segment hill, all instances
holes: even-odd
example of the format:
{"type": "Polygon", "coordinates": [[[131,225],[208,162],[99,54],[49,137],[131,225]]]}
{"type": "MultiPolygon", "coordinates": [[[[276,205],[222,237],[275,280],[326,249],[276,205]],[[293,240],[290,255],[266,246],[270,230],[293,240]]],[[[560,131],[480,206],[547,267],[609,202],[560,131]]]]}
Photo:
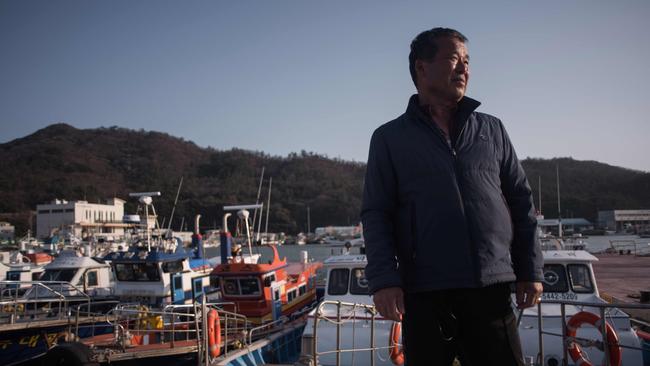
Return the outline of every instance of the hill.
{"type": "MultiPolygon", "coordinates": [[[[254,203],[261,171],[265,167],[265,188],[269,177],[273,177],[270,230],[292,233],[307,230],[307,207],[310,208],[312,229],[317,226],[355,224],[358,220],[365,164],[343,161],[308,152],[295,153],[285,157],[271,156],[264,153],[234,149],[225,151],[199,147],[193,143],[164,133],[132,130],[116,127],[80,130],[66,124],[55,124],[22,138],[0,145],[0,213],[13,213],[15,217],[28,217],[14,214],[36,209],[36,205],[57,198],[95,202],[114,196],[126,199],[129,192],[146,191],[160,191],[164,194],[155,202],[160,217],[169,217],[180,178],[184,178],[173,224],[178,229],[183,218],[188,222],[197,213],[202,214],[203,228],[217,226],[221,221],[221,206],[231,204],[254,203]]],[[[542,184],[542,210],[548,218],[557,216],[557,200],[555,178],[556,164],[560,171],[563,217],[584,217],[594,221],[598,209],[647,208],[650,204],[650,174],[590,161],[578,161],[568,158],[548,159],[527,159],[522,162],[533,187],[537,204],[538,176],[542,184]]],[[[16,222],[19,232],[24,232],[28,224],[26,220],[16,222]]],[[[133,201],[126,207],[133,210],[133,201]]],[[[262,193],[266,197],[266,187],[262,193]]]]}

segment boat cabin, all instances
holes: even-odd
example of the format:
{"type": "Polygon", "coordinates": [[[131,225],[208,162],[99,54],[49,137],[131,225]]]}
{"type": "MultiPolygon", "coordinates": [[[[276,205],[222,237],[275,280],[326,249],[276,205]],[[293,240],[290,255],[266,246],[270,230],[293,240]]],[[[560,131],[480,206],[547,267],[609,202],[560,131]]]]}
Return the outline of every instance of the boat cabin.
{"type": "Polygon", "coordinates": [[[153,306],[162,306],[170,304],[181,304],[190,303],[196,298],[207,291],[211,291],[209,280],[210,272],[216,262],[202,258],[191,258],[189,254],[180,244],[174,252],[167,252],[152,246],[151,251],[141,247],[130,248],[128,252],[112,252],[103,259],[110,261],[115,275],[115,295],[124,301],[131,301],[153,306]]]}
{"type": "Polygon", "coordinates": [[[321,267],[321,263],[304,260],[299,263],[287,263],[286,258],[280,259],[275,246],[271,246],[274,255],[273,259],[267,263],[247,263],[234,260],[229,263],[219,265],[212,271],[212,276],[218,280],[220,284],[221,299],[226,302],[234,302],[237,306],[238,313],[245,315],[253,324],[260,324],[277,320],[283,316],[289,317],[299,311],[312,304],[316,301],[316,270],[321,267]]]}
{"type": "Polygon", "coordinates": [[[369,292],[368,282],[365,276],[365,268],[367,264],[367,260],[365,254],[344,254],[330,257],[324,261],[324,266],[326,278],[324,297],[325,300],[339,300],[345,302],[367,304],[372,304],[369,292]]]}
{"type": "Polygon", "coordinates": [[[81,255],[76,251],[69,251],[67,250],[60,253],[55,260],[44,267],[44,271],[40,279],[42,281],[47,281],[68,282],[92,297],[108,297],[113,295],[114,291],[114,281],[111,266],[101,259],[81,255]]]}

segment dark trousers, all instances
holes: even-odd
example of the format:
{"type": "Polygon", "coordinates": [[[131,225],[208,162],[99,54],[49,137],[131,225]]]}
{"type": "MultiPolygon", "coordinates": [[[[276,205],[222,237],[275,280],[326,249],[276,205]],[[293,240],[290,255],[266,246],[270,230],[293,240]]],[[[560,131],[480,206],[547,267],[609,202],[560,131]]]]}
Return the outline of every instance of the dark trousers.
{"type": "Polygon", "coordinates": [[[463,366],[493,365],[506,366],[512,365],[523,366],[523,359],[521,346],[517,330],[516,319],[511,306],[510,288],[508,284],[499,284],[483,288],[444,290],[416,293],[406,293],[405,298],[405,313],[403,317],[403,339],[406,362],[406,366],[448,366],[457,356],[463,366]]]}

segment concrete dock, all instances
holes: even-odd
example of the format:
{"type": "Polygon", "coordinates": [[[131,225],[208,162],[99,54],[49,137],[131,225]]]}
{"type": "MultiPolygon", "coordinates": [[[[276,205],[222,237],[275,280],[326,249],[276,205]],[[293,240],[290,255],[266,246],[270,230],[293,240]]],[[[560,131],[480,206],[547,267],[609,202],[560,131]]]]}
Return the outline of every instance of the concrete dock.
{"type": "MultiPolygon", "coordinates": [[[[642,256],[611,254],[597,254],[598,261],[593,263],[594,270],[597,283],[601,297],[610,302],[614,302],[640,304],[640,291],[650,291],[650,256],[642,256]]],[[[650,322],[650,310],[636,311],[629,310],[624,310],[634,317],[640,318],[645,321],[650,322]]]]}

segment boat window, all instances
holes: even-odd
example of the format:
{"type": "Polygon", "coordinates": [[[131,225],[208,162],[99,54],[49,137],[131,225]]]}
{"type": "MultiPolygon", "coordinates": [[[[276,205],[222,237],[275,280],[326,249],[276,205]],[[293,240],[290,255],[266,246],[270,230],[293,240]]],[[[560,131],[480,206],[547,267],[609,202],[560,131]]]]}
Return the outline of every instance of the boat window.
{"type": "Polygon", "coordinates": [[[241,292],[242,295],[259,295],[260,293],[259,283],[257,279],[258,278],[245,278],[239,280],[240,284],[241,292]]]}
{"type": "Polygon", "coordinates": [[[591,280],[591,275],[588,266],[583,264],[569,264],[568,267],[569,276],[571,283],[572,288],[575,293],[593,293],[594,289],[593,284],[591,280]]]}
{"type": "Polygon", "coordinates": [[[49,270],[45,270],[40,279],[42,281],[62,281],[67,282],[71,281],[77,271],[76,267],[75,269],[69,269],[49,270]]]}
{"type": "Polygon", "coordinates": [[[306,292],[306,285],[302,284],[304,285],[300,285],[298,289],[299,293],[299,296],[301,296],[305,294],[306,292]]]}
{"type": "Polygon", "coordinates": [[[225,294],[228,295],[239,295],[239,283],[237,279],[224,279],[224,284],[223,289],[225,294]]]}
{"type": "Polygon", "coordinates": [[[156,265],[156,263],[116,263],[114,267],[118,281],[160,281],[160,274],[156,265]]]}
{"type": "Polygon", "coordinates": [[[183,270],[183,265],[182,260],[178,260],[180,261],[168,262],[164,262],[162,265],[162,269],[164,273],[175,273],[182,272],[183,270]]]}
{"type": "Polygon", "coordinates": [[[36,281],[40,280],[40,276],[41,276],[43,272],[33,272],[32,275],[32,281],[36,281]]]}
{"type": "Polygon", "coordinates": [[[567,282],[566,273],[563,265],[559,264],[545,264],[543,270],[544,274],[543,285],[545,293],[554,292],[568,292],[568,286],[567,282]]]}
{"type": "Polygon", "coordinates": [[[17,272],[13,271],[11,272],[7,272],[6,276],[7,280],[12,281],[20,281],[20,272],[17,272]]]}
{"type": "Polygon", "coordinates": [[[294,289],[290,291],[289,291],[287,295],[287,300],[288,302],[292,302],[296,297],[296,290],[294,289]]]}
{"type": "Polygon", "coordinates": [[[98,284],[98,282],[97,271],[92,270],[94,271],[89,271],[86,273],[87,281],[87,286],[97,286],[98,284]]]}
{"type": "Polygon", "coordinates": [[[270,287],[273,281],[274,282],[276,280],[274,272],[273,274],[270,274],[265,277],[264,278],[264,286],[266,287],[270,287]]]}
{"type": "Polygon", "coordinates": [[[328,284],[328,295],[342,295],[346,294],[348,290],[349,274],[349,270],[346,268],[341,268],[337,269],[332,269],[330,272],[328,284]]]}
{"type": "Polygon", "coordinates": [[[356,295],[369,295],[368,281],[365,276],[365,268],[356,268],[352,270],[352,274],[350,278],[350,293],[356,295]]]}

